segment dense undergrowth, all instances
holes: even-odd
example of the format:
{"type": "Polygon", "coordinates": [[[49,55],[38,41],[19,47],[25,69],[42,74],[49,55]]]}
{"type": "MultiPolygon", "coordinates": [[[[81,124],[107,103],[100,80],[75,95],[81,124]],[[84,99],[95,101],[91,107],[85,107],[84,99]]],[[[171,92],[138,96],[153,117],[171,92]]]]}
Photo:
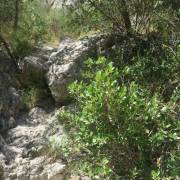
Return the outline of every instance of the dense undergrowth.
{"type": "Polygon", "coordinates": [[[179,152],[177,148],[179,128],[179,91],[178,83],[174,86],[170,83],[178,80],[179,75],[178,68],[179,57],[178,54],[170,54],[167,59],[154,59],[152,62],[152,57],[136,57],[134,64],[126,66],[120,70],[114,67],[112,62],[107,61],[105,58],[100,58],[96,61],[89,59],[87,62],[88,70],[83,73],[84,80],[80,82],[75,82],[69,87],[76,100],[76,112],[64,111],[60,114],[60,121],[64,123],[70,138],[65,143],[62,148],[67,154],[67,159],[72,165],[73,169],[78,169],[86,173],[93,179],[173,179],[179,175],[178,160],[178,156],[179,152]],[[166,94],[161,93],[168,88],[173,88],[166,94]],[[160,61],[157,66],[156,61],[160,61]]]}

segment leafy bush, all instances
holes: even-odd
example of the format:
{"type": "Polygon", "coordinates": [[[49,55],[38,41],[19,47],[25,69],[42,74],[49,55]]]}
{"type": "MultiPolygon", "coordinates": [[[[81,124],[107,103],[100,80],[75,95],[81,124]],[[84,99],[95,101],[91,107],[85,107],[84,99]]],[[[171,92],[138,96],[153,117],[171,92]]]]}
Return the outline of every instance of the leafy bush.
{"type": "Polygon", "coordinates": [[[48,31],[47,30],[47,25],[46,20],[44,16],[45,14],[45,12],[42,12],[43,7],[41,3],[37,1],[26,1],[26,3],[24,3],[24,5],[22,17],[21,24],[21,28],[31,40],[34,44],[36,44],[40,41],[44,40],[46,36],[48,31]]]}
{"type": "Polygon", "coordinates": [[[9,24],[7,23],[13,22],[14,18],[15,6],[15,1],[13,0],[7,0],[9,1],[5,0],[1,0],[0,3],[0,9],[1,7],[0,16],[0,25],[3,26],[5,24],[9,24]]]}
{"type": "Polygon", "coordinates": [[[28,55],[32,52],[33,48],[33,44],[32,44],[31,40],[28,35],[24,34],[26,32],[21,31],[17,31],[19,32],[12,33],[9,38],[10,38],[10,41],[13,52],[16,57],[21,58],[22,58],[28,55]]]}
{"type": "Polygon", "coordinates": [[[151,54],[147,54],[144,56],[135,56],[132,61],[133,62],[130,66],[128,63],[124,63],[123,68],[121,68],[123,76],[124,77],[122,77],[124,81],[135,81],[140,84],[144,87],[150,89],[152,93],[153,92],[159,92],[163,98],[164,99],[169,100],[169,99],[172,95],[172,94],[179,82],[180,73],[179,70],[180,48],[177,46],[176,50],[170,50],[172,51],[166,49],[161,52],[160,51],[159,57],[155,57],[151,54]]]}
{"type": "Polygon", "coordinates": [[[22,9],[20,21],[19,23],[19,27],[16,31],[11,34],[11,38],[10,38],[12,43],[11,43],[15,54],[21,58],[30,54],[34,47],[38,45],[43,41],[46,40],[47,32],[47,26],[45,18],[44,19],[43,14],[40,14],[40,10],[42,7],[40,3],[36,1],[31,1],[33,2],[27,1],[25,1],[22,9]]]}
{"type": "Polygon", "coordinates": [[[88,4],[86,3],[84,4],[80,4],[71,9],[69,8],[67,9],[67,13],[69,20],[69,22],[68,23],[71,28],[77,35],[81,35],[89,33],[91,31],[108,30],[111,25],[111,24],[107,22],[105,24],[105,19],[98,10],[97,12],[96,9],[88,4]]]}
{"type": "Polygon", "coordinates": [[[75,29],[71,23],[71,17],[67,10],[57,9],[51,9],[48,13],[47,17],[46,17],[48,25],[49,33],[50,31],[49,37],[50,35],[50,41],[54,41],[58,40],[58,42],[64,38],[64,37],[68,36],[73,38],[78,36],[78,29],[80,28],[75,29]]]}
{"type": "Polygon", "coordinates": [[[103,27],[99,12],[95,13],[90,9],[93,9],[86,6],[85,6],[77,8],[73,9],[66,7],[68,8],[60,9],[51,9],[47,12],[46,16],[46,20],[48,25],[48,30],[50,38],[48,39],[51,41],[58,41],[63,39],[66,37],[77,38],[82,35],[89,33],[90,30],[96,31],[103,27]],[[83,10],[84,7],[87,11],[83,10]]]}
{"type": "Polygon", "coordinates": [[[110,63],[104,58],[99,58],[96,62],[91,59],[87,60],[87,70],[83,74],[85,79],[83,81],[74,83],[70,86],[70,90],[77,101],[76,106],[76,111],[72,112],[67,110],[61,112],[60,117],[60,122],[64,122],[65,126],[69,135],[69,143],[66,147],[66,155],[69,150],[67,158],[75,169],[84,172],[93,179],[143,179],[145,176],[148,179],[158,179],[166,178],[173,179],[178,173],[178,168],[176,167],[177,159],[177,147],[179,122],[178,122],[176,110],[179,99],[179,89],[176,89],[171,99],[168,103],[163,103],[159,95],[151,92],[133,81],[121,82],[120,79],[123,75],[110,63]]]}
{"type": "MultiPolygon", "coordinates": [[[[117,30],[117,29],[122,30],[129,32],[148,33],[146,32],[157,31],[162,32],[167,35],[172,34],[174,31],[176,35],[178,31],[178,27],[176,24],[178,17],[178,0],[171,1],[167,0],[162,1],[156,0],[149,1],[139,0],[141,1],[131,0],[126,1],[124,0],[98,0],[100,1],[94,0],[85,0],[83,1],[79,1],[79,5],[78,3],[77,8],[81,20],[77,19],[77,22],[87,19],[87,23],[89,26],[89,16],[92,17],[90,22],[98,22],[102,25],[103,23],[106,27],[109,25],[117,30]],[[95,16],[95,21],[93,20],[95,16]]],[[[94,25],[97,27],[99,25],[94,25]]]]}

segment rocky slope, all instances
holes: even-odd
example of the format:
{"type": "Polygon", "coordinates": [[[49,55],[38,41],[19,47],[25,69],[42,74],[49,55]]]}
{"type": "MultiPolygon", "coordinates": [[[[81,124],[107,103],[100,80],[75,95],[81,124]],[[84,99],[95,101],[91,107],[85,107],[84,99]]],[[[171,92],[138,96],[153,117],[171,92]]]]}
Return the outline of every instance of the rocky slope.
{"type": "Polygon", "coordinates": [[[31,56],[25,58],[22,64],[21,64],[24,75],[23,75],[26,79],[23,81],[27,81],[27,79],[32,79],[32,75],[36,79],[37,83],[42,83],[43,80],[45,85],[47,84],[51,92],[52,96],[56,102],[63,103],[69,100],[69,95],[67,89],[68,85],[75,80],[79,78],[80,72],[83,67],[83,62],[89,57],[96,57],[100,55],[104,55],[106,53],[105,50],[110,40],[111,42],[111,37],[107,34],[96,34],[89,37],[88,36],[78,40],[74,41],[70,39],[66,39],[62,41],[57,49],[53,49],[49,48],[41,49],[40,52],[36,53],[31,56]]]}
{"type": "Polygon", "coordinates": [[[57,115],[57,111],[55,110],[48,112],[42,108],[35,107],[28,114],[24,114],[19,117],[16,127],[11,129],[7,131],[7,133],[3,135],[3,140],[1,136],[1,151],[0,155],[1,163],[3,167],[4,179],[15,180],[15,179],[22,180],[43,180],[50,179],[55,180],[55,179],[59,180],[64,179],[65,173],[65,169],[66,165],[60,160],[54,161],[50,158],[43,155],[42,150],[47,143],[49,137],[53,135],[54,130],[59,137],[63,136],[63,132],[62,127],[58,127],[58,125],[55,127],[52,125],[55,121],[57,115]]]}
{"type": "MultiPolygon", "coordinates": [[[[1,125],[0,130],[0,179],[5,180],[59,180],[64,179],[67,173],[66,170],[66,163],[60,159],[54,160],[47,156],[44,150],[47,146],[51,137],[56,136],[60,142],[65,135],[63,131],[63,127],[57,123],[57,117],[62,105],[70,99],[67,87],[72,81],[79,78],[80,71],[83,67],[84,60],[88,57],[93,57],[104,53],[105,46],[110,40],[108,35],[103,35],[101,34],[88,37],[75,41],[68,39],[64,40],[60,45],[58,49],[46,48],[39,50],[23,60],[20,65],[23,74],[21,74],[23,82],[28,82],[34,78],[36,83],[42,83],[49,89],[52,96],[58,104],[56,106],[45,99],[40,105],[32,109],[28,112],[20,112],[22,104],[21,97],[18,84],[15,79],[15,74],[7,57],[1,53],[0,60],[0,97],[1,101],[0,106],[0,121],[1,125]]],[[[78,177],[74,177],[74,179],[78,179],[78,177]]]]}

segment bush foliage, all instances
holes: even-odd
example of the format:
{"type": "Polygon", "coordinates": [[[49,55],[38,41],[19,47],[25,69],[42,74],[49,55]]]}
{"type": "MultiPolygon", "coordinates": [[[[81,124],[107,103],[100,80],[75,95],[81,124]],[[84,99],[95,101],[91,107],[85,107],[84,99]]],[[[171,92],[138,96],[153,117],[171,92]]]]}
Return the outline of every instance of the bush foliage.
{"type": "Polygon", "coordinates": [[[166,178],[172,179],[180,172],[177,166],[177,159],[178,153],[177,148],[179,123],[177,117],[177,103],[179,100],[179,89],[175,88],[169,101],[165,103],[162,98],[158,93],[153,93],[148,89],[139,84],[136,78],[136,73],[132,74],[130,80],[134,75],[135,79],[124,82],[120,80],[124,76],[124,72],[128,73],[127,67],[121,71],[114,67],[112,63],[103,58],[99,58],[96,62],[91,59],[87,61],[88,70],[83,73],[85,79],[83,81],[74,83],[70,86],[70,90],[77,101],[76,106],[76,112],[71,112],[67,110],[63,111],[60,115],[60,122],[64,122],[69,134],[70,139],[66,146],[69,151],[68,159],[73,164],[75,161],[74,168],[83,171],[93,179],[143,179],[145,176],[148,179],[159,179],[166,178]],[[77,157],[79,160],[75,160],[77,157]]]}
{"type": "MultiPolygon", "coordinates": [[[[66,158],[69,163],[70,167],[78,172],[83,172],[93,179],[105,179],[109,180],[118,179],[152,179],[156,180],[165,179],[170,180],[180,176],[180,170],[178,165],[179,151],[178,147],[179,133],[179,108],[180,96],[179,83],[180,79],[179,64],[180,55],[178,42],[179,12],[179,4],[178,0],[110,0],[85,0],[77,1],[74,6],[70,6],[63,9],[53,9],[46,0],[46,5],[40,1],[36,0],[1,0],[0,5],[0,29],[1,43],[9,46],[9,53],[13,52],[15,58],[20,59],[30,54],[34,47],[50,41],[58,42],[67,36],[76,38],[92,31],[107,31],[113,34],[119,34],[122,38],[114,44],[114,53],[107,55],[113,59],[114,63],[101,56],[98,60],[89,59],[86,63],[86,67],[82,75],[82,81],[73,83],[70,87],[70,91],[75,100],[75,111],[66,109],[61,112],[59,120],[63,123],[68,135],[61,146],[54,138],[50,144],[52,148],[49,153],[57,156],[62,153],[66,158]],[[138,50],[136,41],[141,41],[140,46],[140,50],[138,50]],[[146,44],[149,48],[145,48],[146,44]],[[142,49],[143,53],[139,53],[142,49]]],[[[38,104],[47,94],[43,92],[44,87],[38,88],[36,78],[30,76],[33,86],[28,86],[23,93],[23,100],[27,108],[32,108],[38,104]]]]}

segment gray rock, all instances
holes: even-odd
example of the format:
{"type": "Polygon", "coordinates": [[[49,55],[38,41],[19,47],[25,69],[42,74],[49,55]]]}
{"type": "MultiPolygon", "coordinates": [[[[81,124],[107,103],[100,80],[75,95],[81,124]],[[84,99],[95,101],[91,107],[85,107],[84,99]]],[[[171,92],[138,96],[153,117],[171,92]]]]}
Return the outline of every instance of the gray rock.
{"type": "Polygon", "coordinates": [[[9,179],[10,180],[56,180],[63,180],[65,176],[66,170],[66,165],[60,159],[55,161],[50,158],[45,156],[41,152],[48,142],[49,137],[56,134],[61,139],[64,133],[62,127],[56,124],[56,120],[60,110],[55,109],[49,113],[41,108],[36,107],[31,110],[28,114],[23,114],[19,119],[17,126],[7,131],[7,135],[4,138],[0,135],[0,164],[3,168],[3,175],[0,179],[5,180],[9,179]]]}
{"type": "Polygon", "coordinates": [[[61,163],[63,162],[57,162],[52,164],[51,164],[46,167],[47,169],[48,179],[51,180],[63,180],[65,175],[64,173],[66,168],[66,166],[61,163]]]}
{"type": "Polygon", "coordinates": [[[22,104],[21,103],[21,98],[19,93],[17,89],[18,85],[18,83],[15,77],[16,77],[15,67],[13,65],[11,61],[5,53],[2,53],[4,52],[0,50],[0,132],[4,131],[15,126],[16,122],[16,116],[17,116],[22,104]]]}
{"type": "Polygon", "coordinates": [[[78,65],[72,62],[67,64],[61,65],[53,65],[50,67],[47,77],[48,75],[48,84],[51,91],[51,93],[53,97],[56,101],[57,102],[62,102],[66,101],[70,98],[67,87],[74,79],[78,77],[78,65]]]}
{"type": "Polygon", "coordinates": [[[22,69],[23,74],[22,75],[22,82],[28,83],[31,82],[41,85],[46,88],[48,84],[50,90],[53,97],[56,102],[64,102],[70,99],[70,96],[67,88],[69,84],[80,77],[80,72],[83,67],[83,62],[89,57],[95,57],[99,55],[105,55],[106,46],[111,40],[111,36],[107,34],[96,34],[94,35],[88,36],[75,41],[69,38],[67,38],[62,41],[57,49],[55,49],[48,47],[43,47],[38,49],[30,56],[24,58],[20,65],[22,69]]]}
{"type": "Polygon", "coordinates": [[[57,51],[52,53],[48,62],[47,62],[50,66],[46,78],[53,97],[54,98],[56,102],[62,102],[67,101],[70,97],[69,93],[68,92],[68,85],[76,79],[78,79],[80,75],[80,71],[82,70],[83,66],[83,62],[89,57],[94,57],[102,54],[105,45],[109,40],[109,36],[107,35],[97,34],[92,36],[83,38],[77,41],[68,40],[62,41],[57,51]]]}
{"type": "Polygon", "coordinates": [[[34,51],[31,55],[24,58],[19,64],[19,65],[22,70],[21,81],[25,84],[34,83],[38,83],[36,84],[42,85],[46,84],[45,79],[45,74],[48,70],[49,67],[47,63],[46,63],[48,60],[50,55],[53,51],[54,49],[50,47],[44,46],[46,47],[39,48],[34,51]]]}

